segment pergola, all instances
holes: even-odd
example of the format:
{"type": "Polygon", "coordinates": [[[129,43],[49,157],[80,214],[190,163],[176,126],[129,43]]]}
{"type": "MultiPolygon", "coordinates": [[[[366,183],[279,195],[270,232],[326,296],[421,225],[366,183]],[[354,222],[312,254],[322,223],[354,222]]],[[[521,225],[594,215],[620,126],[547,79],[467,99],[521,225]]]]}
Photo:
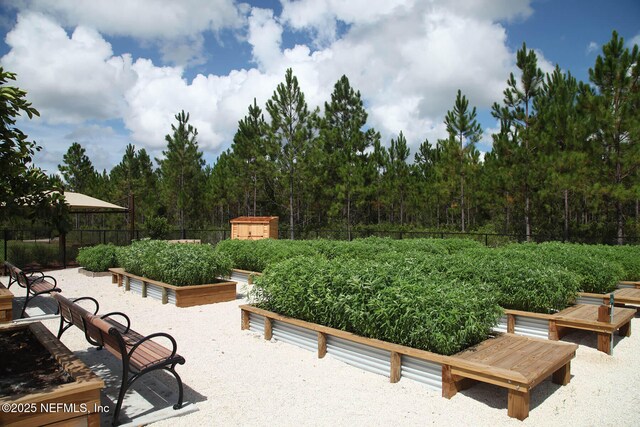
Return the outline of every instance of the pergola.
{"type": "MultiPolygon", "coordinates": [[[[63,194],[65,198],[65,202],[69,207],[69,213],[72,214],[78,213],[93,214],[120,213],[126,214],[130,212],[133,213],[133,209],[129,209],[80,193],[71,192],[65,191],[63,194]]],[[[62,254],[62,258],[63,268],[66,268],[66,234],[64,233],[60,235],[60,250],[62,254]]],[[[134,227],[133,218],[132,217],[131,228],[133,231],[134,227]]],[[[133,206],[132,195],[129,203],[133,206]]]]}

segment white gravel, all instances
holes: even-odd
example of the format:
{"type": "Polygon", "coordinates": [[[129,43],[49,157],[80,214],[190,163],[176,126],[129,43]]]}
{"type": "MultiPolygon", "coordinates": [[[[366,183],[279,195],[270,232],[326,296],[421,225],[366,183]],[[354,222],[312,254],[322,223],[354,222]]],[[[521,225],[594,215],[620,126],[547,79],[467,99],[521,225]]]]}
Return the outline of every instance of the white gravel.
{"type": "MultiPolygon", "coordinates": [[[[386,377],[363,371],[331,358],[317,359],[316,354],[286,343],[265,340],[253,332],[240,330],[240,306],[246,299],[189,308],[180,308],[124,291],[111,282],[111,277],[90,278],[78,273],[76,268],[51,273],[66,297],[92,296],[100,302],[100,312],[121,311],[129,315],[133,329],[144,334],[162,331],[170,333],[178,341],[178,351],[186,358],[186,364],[177,368],[185,386],[185,401],[195,402],[200,411],[153,423],[154,426],[259,425],[439,425],[542,425],[546,426],[593,425],[637,425],[640,419],[640,357],[639,318],[632,319],[632,337],[623,339],[616,337],[613,357],[597,351],[595,334],[574,332],[563,339],[580,345],[571,367],[572,381],[564,388],[546,380],[532,391],[530,417],[523,422],[507,417],[507,393],[504,389],[480,383],[448,400],[419,383],[406,379],[392,385],[386,377]]],[[[64,344],[78,354],[87,358],[89,346],[78,328],[72,328],[61,338],[64,344]]],[[[57,332],[58,321],[45,321],[52,331],[57,332]]]]}

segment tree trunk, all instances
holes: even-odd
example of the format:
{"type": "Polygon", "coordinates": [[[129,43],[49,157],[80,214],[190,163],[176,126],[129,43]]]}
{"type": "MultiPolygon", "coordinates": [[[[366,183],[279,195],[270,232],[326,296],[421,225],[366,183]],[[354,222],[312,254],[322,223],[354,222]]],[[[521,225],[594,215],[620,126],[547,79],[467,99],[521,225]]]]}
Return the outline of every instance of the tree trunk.
{"type": "Polygon", "coordinates": [[[465,209],[464,188],[464,174],[461,174],[461,230],[464,234],[465,230],[465,209]]]}
{"type": "Polygon", "coordinates": [[[294,184],[293,173],[290,173],[289,186],[289,202],[290,224],[290,240],[294,240],[295,237],[294,234],[294,184]]]}
{"type": "Polygon", "coordinates": [[[569,208],[568,193],[568,189],[563,190],[564,200],[564,233],[563,235],[564,241],[568,241],[569,237],[569,208]]]}
{"type": "Polygon", "coordinates": [[[617,218],[617,245],[624,245],[624,219],[622,202],[618,201],[616,204],[617,218]]]}
{"type": "Polygon", "coordinates": [[[530,198],[528,194],[528,189],[524,191],[527,193],[525,199],[525,224],[526,240],[527,242],[531,242],[531,233],[530,212],[530,198]]]}

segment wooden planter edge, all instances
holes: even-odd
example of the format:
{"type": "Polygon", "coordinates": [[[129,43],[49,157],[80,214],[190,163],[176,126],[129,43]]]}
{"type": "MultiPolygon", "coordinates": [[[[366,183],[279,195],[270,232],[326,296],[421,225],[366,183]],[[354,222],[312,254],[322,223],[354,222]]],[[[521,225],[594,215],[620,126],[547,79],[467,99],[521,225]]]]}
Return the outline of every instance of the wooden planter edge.
{"type": "Polygon", "coordinates": [[[80,418],[87,418],[87,425],[98,425],[100,421],[100,413],[98,408],[100,404],[100,392],[104,385],[104,381],[92,371],[65,346],[40,322],[36,322],[26,325],[6,325],[0,326],[0,331],[24,329],[29,329],[43,346],[52,354],[58,364],[73,378],[74,382],[47,388],[47,391],[25,394],[15,397],[6,397],[0,398],[0,404],[35,404],[36,411],[31,413],[19,412],[8,412],[0,411],[0,424],[7,425],[29,423],[29,425],[40,425],[59,422],[71,423],[80,418]],[[62,403],[67,404],[73,411],[61,411],[41,412],[41,405],[57,405],[62,403]],[[84,403],[85,407],[81,407],[84,403]]]}
{"type": "Polygon", "coordinates": [[[143,283],[142,293],[142,297],[146,298],[147,294],[146,287],[149,285],[159,286],[162,290],[162,303],[165,304],[169,302],[168,293],[169,289],[174,292],[176,301],[175,305],[178,307],[188,307],[213,303],[231,301],[236,299],[236,282],[232,281],[222,281],[217,283],[187,286],[177,286],[129,273],[122,269],[110,269],[113,279],[119,286],[124,285],[125,291],[130,291],[130,279],[135,279],[143,283]]]}

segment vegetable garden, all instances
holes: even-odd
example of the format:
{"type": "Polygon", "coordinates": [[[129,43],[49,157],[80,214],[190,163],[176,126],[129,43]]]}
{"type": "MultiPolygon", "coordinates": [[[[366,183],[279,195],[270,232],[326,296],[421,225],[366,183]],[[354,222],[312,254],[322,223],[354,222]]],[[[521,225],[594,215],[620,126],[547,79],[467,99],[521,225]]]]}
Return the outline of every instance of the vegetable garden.
{"type": "MultiPolygon", "coordinates": [[[[612,291],[620,280],[640,280],[640,247],[617,247],[554,243],[509,245],[499,248],[487,248],[474,241],[459,239],[425,239],[397,240],[381,238],[367,238],[350,242],[322,240],[301,241],[265,240],[252,241],[230,240],[221,242],[214,248],[208,245],[178,245],[155,241],[142,241],[125,248],[115,248],[115,257],[96,255],[97,260],[113,259],[128,272],[177,285],[210,282],[212,278],[229,275],[230,267],[264,273],[255,280],[250,297],[257,306],[287,316],[399,344],[443,354],[453,354],[486,339],[502,314],[502,308],[544,313],[555,313],[573,304],[579,292],[604,293],[612,291]]],[[[92,251],[105,251],[104,247],[81,249],[79,260],[92,251]]]]}

